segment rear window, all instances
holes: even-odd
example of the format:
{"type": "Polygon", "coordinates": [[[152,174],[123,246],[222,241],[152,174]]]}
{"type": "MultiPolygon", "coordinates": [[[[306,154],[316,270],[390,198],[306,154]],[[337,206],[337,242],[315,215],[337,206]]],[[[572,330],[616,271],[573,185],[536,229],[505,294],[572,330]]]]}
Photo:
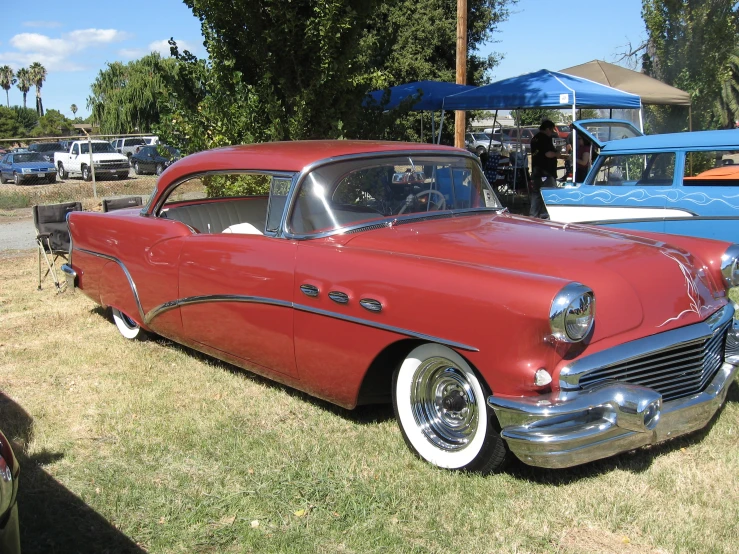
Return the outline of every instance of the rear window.
{"type": "Polygon", "coordinates": [[[125,143],[126,143],[127,146],[131,146],[142,145],[147,144],[143,138],[133,138],[131,139],[126,139],[125,143]]]}
{"type": "Polygon", "coordinates": [[[683,175],[683,186],[737,186],[739,182],[739,151],[692,151],[686,152],[683,175]]]}
{"type": "Polygon", "coordinates": [[[40,143],[38,144],[33,144],[28,147],[30,151],[40,152],[59,151],[63,150],[62,144],[58,143],[40,143]]]}

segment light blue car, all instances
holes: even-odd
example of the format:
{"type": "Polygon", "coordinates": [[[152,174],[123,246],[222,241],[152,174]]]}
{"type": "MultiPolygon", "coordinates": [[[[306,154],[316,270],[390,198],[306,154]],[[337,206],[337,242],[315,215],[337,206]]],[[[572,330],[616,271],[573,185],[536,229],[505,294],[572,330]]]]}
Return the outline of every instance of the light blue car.
{"type": "Polygon", "coordinates": [[[622,229],[633,229],[733,241],[739,241],[739,130],[704,131],[644,136],[628,122],[611,120],[582,120],[574,125],[601,149],[583,184],[541,190],[551,221],[586,223],[622,229]]]}
{"type": "Polygon", "coordinates": [[[53,163],[46,160],[42,154],[34,152],[22,152],[20,153],[9,153],[3,156],[0,162],[0,182],[4,183],[12,181],[17,185],[25,184],[42,180],[52,183],[56,181],[57,171],[53,163]]]}

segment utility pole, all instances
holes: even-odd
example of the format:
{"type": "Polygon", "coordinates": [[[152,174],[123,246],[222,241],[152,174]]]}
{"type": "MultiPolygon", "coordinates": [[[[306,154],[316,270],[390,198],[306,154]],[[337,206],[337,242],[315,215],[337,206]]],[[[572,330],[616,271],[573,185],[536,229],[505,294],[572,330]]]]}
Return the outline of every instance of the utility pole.
{"type": "MultiPolygon", "coordinates": [[[[457,36],[456,59],[456,83],[466,85],[467,38],[467,0],[457,0],[457,36]]],[[[465,124],[465,111],[455,111],[455,147],[464,148],[465,124]]]]}

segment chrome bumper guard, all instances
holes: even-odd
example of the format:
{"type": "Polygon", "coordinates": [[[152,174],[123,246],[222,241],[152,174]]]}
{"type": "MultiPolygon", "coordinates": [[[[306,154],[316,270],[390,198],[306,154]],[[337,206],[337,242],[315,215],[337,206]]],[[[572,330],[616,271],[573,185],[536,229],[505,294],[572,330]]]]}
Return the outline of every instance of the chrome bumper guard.
{"type": "Polygon", "coordinates": [[[77,280],[77,274],[75,270],[68,264],[62,264],[61,269],[64,274],[68,291],[69,290],[73,290],[76,288],[77,280]]]}
{"type": "Polygon", "coordinates": [[[662,396],[652,389],[643,386],[611,381],[597,384],[585,390],[563,391],[532,397],[489,397],[487,403],[495,412],[501,427],[501,435],[513,453],[525,463],[539,467],[560,468],[578,465],[677,437],[705,427],[724,402],[729,388],[738,373],[739,353],[735,347],[739,342],[739,326],[736,320],[728,333],[724,363],[704,390],[693,395],[662,403],[662,396]]]}

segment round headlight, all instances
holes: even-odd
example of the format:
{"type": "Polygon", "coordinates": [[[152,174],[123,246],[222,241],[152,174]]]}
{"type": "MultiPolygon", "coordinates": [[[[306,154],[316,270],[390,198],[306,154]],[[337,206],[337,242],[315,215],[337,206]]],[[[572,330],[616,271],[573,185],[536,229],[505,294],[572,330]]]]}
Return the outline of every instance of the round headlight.
{"type": "Polygon", "coordinates": [[[727,248],[721,259],[721,271],[725,282],[728,287],[732,287],[739,286],[739,244],[733,244],[727,248]]]}
{"type": "Polygon", "coordinates": [[[550,312],[550,324],[553,336],[558,340],[566,342],[580,342],[587,336],[593,327],[595,312],[595,300],[593,290],[579,283],[570,283],[557,293],[553,300],[550,312]]]}

